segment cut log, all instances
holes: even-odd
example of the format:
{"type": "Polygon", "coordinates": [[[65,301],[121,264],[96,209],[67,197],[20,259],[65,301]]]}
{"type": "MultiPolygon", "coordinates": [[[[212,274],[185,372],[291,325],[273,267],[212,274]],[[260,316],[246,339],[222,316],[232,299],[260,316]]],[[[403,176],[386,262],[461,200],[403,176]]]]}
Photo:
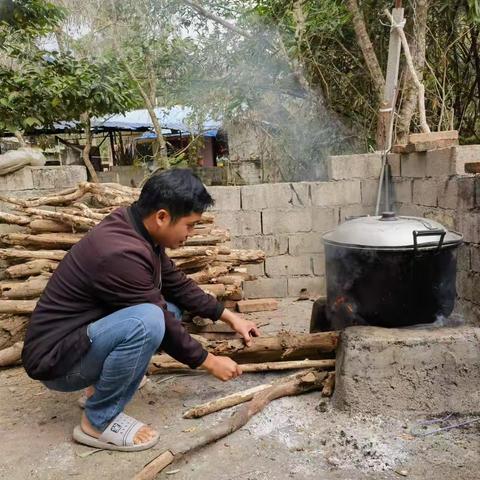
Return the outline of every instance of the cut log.
{"type": "Polygon", "coordinates": [[[217,261],[222,262],[229,262],[234,265],[238,265],[242,263],[262,263],[265,259],[265,253],[261,250],[244,250],[232,249],[230,255],[218,255],[217,261]]]}
{"type": "Polygon", "coordinates": [[[38,299],[33,300],[0,300],[0,314],[4,314],[23,315],[32,313],[37,303],[38,299]]]}
{"type": "Polygon", "coordinates": [[[29,317],[20,316],[4,315],[0,315],[0,350],[8,347],[19,341],[23,340],[29,320],[29,317]]]}
{"type": "Polygon", "coordinates": [[[212,255],[207,257],[201,257],[181,258],[173,260],[178,268],[184,271],[189,271],[203,268],[216,259],[216,255],[212,255]]]}
{"type": "Polygon", "coordinates": [[[214,278],[223,274],[226,274],[229,270],[229,268],[225,266],[221,266],[217,267],[208,267],[204,270],[194,273],[187,275],[190,278],[197,283],[208,283],[214,278]]]}
{"type": "Polygon", "coordinates": [[[65,223],[73,227],[78,230],[84,231],[88,230],[96,225],[97,221],[92,219],[76,215],[69,214],[58,211],[52,211],[34,208],[26,208],[26,212],[32,215],[38,216],[43,219],[47,219],[54,220],[65,223]]]}
{"type": "Polygon", "coordinates": [[[225,299],[221,300],[223,301],[224,307],[233,310],[235,310],[238,302],[234,300],[225,299]]]}
{"type": "Polygon", "coordinates": [[[0,236],[0,242],[6,245],[31,247],[43,249],[68,249],[77,243],[82,239],[83,235],[74,233],[42,233],[34,235],[22,233],[9,233],[0,236]]]}
{"type": "Polygon", "coordinates": [[[9,260],[34,259],[42,259],[61,261],[67,252],[63,250],[35,250],[37,251],[9,248],[0,248],[0,259],[9,260]]]}
{"type": "Polygon", "coordinates": [[[166,249],[167,255],[171,258],[188,258],[200,256],[209,256],[219,254],[218,249],[213,246],[186,246],[175,249],[166,249]]]}
{"type": "Polygon", "coordinates": [[[72,232],[72,228],[70,225],[52,220],[44,220],[34,219],[30,221],[28,226],[33,233],[42,233],[65,232],[72,232]]]}
{"type": "Polygon", "coordinates": [[[244,313],[248,313],[262,311],[272,311],[278,309],[278,301],[274,299],[253,299],[249,300],[244,300],[238,301],[237,306],[239,312],[244,313]]]}
{"type": "Polygon", "coordinates": [[[215,219],[215,215],[211,213],[203,213],[199,222],[197,223],[201,224],[204,224],[213,223],[215,219]]]}
{"type": "Polygon", "coordinates": [[[211,245],[215,245],[219,243],[225,242],[227,240],[223,236],[203,235],[194,235],[190,237],[185,241],[185,246],[198,246],[211,245]]]}
{"type": "Polygon", "coordinates": [[[49,280],[49,275],[40,275],[38,276],[32,277],[23,282],[0,282],[0,289],[3,297],[9,300],[38,298],[43,292],[49,280]]]}
{"type": "MultiPolygon", "coordinates": [[[[271,361],[283,361],[289,359],[318,359],[325,356],[323,354],[335,351],[338,341],[338,332],[324,332],[313,334],[298,334],[282,332],[274,336],[254,337],[251,347],[247,347],[242,339],[237,339],[217,341],[211,341],[200,338],[203,347],[208,351],[216,355],[227,356],[241,364],[271,361]]],[[[180,364],[167,355],[153,355],[151,366],[157,368],[166,368],[170,366],[177,368],[180,364]]]]}
{"type": "Polygon", "coordinates": [[[8,267],[5,271],[7,278],[18,278],[34,276],[40,274],[48,272],[53,272],[57,267],[59,263],[51,260],[43,259],[39,259],[37,260],[32,260],[28,262],[8,267]]]}
{"type": "Polygon", "coordinates": [[[243,298],[243,291],[241,285],[226,285],[225,287],[225,291],[224,298],[227,299],[235,301],[242,300],[243,298]]]}
{"type": "Polygon", "coordinates": [[[275,399],[287,396],[296,395],[320,388],[325,377],[325,372],[309,372],[303,376],[284,383],[273,385],[266,389],[255,394],[249,402],[241,406],[232,416],[216,425],[210,427],[206,430],[195,433],[184,440],[180,441],[173,445],[166,451],[156,457],[139,472],[134,478],[134,480],[153,480],[159,472],[174,460],[179,458],[187,453],[209,444],[230,434],[244,426],[250,419],[254,415],[259,412],[269,403],[275,399]]]}
{"type": "Polygon", "coordinates": [[[25,226],[29,224],[31,219],[28,217],[9,213],[1,212],[0,213],[0,223],[13,224],[19,225],[21,226],[25,226]]]}
{"type": "Polygon", "coordinates": [[[221,284],[201,284],[199,285],[198,285],[202,290],[216,297],[223,297],[226,293],[226,289],[225,285],[221,284]]]}
{"type": "Polygon", "coordinates": [[[322,396],[327,397],[333,396],[332,395],[334,390],[335,384],[335,372],[329,372],[324,382],[323,388],[322,391],[322,396]]]}
{"type": "Polygon", "coordinates": [[[238,286],[242,285],[243,281],[249,280],[253,280],[257,277],[247,273],[234,272],[226,275],[221,275],[211,280],[212,283],[222,283],[226,285],[238,285],[238,286]]]}
{"type": "Polygon", "coordinates": [[[14,365],[20,363],[21,359],[21,355],[23,347],[23,342],[18,342],[13,345],[4,349],[0,350],[0,367],[5,367],[14,365]]]}
{"type": "Polygon", "coordinates": [[[474,174],[480,174],[480,162],[471,162],[465,164],[465,173],[474,174]]]}
{"type": "Polygon", "coordinates": [[[239,363],[257,363],[260,361],[270,361],[292,359],[318,359],[321,354],[335,351],[338,341],[338,332],[325,332],[313,334],[303,334],[287,332],[281,332],[274,336],[266,336],[254,338],[251,346],[247,347],[242,339],[237,339],[215,342],[209,341],[203,342],[204,348],[215,355],[221,355],[230,357],[239,363]]]}

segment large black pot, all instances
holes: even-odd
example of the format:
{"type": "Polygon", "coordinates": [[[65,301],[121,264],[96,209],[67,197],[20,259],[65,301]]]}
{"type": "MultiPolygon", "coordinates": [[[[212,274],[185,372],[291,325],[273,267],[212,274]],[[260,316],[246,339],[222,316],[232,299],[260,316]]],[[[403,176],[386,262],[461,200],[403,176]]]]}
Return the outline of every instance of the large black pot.
{"type": "Polygon", "coordinates": [[[456,296],[456,276],[457,248],[462,242],[462,236],[455,232],[448,231],[440,224],[428,219],[412,217],[398,217],[388,211],[380,217],[363,217],[350,220],[342,224],[335,230],[324,235],[327,289],[327,302],[325,314],[332,329],[339,329],[352,325],[374,325],[386,327],[394,327],[433,322],[441,316],[447,317],[452,313],[456,296]]]}

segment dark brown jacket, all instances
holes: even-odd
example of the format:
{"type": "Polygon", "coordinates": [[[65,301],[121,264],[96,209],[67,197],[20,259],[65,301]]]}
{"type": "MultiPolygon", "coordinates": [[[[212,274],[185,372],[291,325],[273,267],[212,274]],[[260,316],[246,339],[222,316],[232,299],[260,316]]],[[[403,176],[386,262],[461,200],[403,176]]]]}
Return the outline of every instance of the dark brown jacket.
{"type": "Polygon", "coordinates": [[[161,348],[177,360],[195,368],[205,361],[207,353],[185,330],[181,324],[166,308],[166,300],[194,314],[217,320],[223,312],[223,305],[201,290],[196,284],[177,269],[163,248],[154,245],[139,216],[135,204],[130,207],[117,209],[89,232],[66,255],[49,281],[33,313],[27,330],[22,357],[25,369],[32,378],[42,380],[54,379],[65,374],[88,350],[91,344],[86,332],[88,324],[125,307],[143,303],[152,303],[161,307],[164,313],[166,330],[161,348]]]}

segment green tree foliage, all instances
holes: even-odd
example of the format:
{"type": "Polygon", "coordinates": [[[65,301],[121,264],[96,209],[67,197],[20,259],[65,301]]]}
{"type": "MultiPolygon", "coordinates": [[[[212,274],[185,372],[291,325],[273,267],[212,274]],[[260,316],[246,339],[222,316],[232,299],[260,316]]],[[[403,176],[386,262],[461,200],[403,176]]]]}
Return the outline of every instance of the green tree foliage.
{"type": "MultiPolygon", "coordinates": [[[[362,133],[367,145],[372,145],[375,134],[378,105],[378,99],[356,38],[351,20],[344,1],[336,0],[294,2],[282,0],[260,0],[256,8],[257,13],[272,25],[277,25],[291,55],[300,59],[303,63],[309,82],[320,87],[329,106],[362,133]]],[[[431,0],[429,4],[426,57],[427,65],[424,71],[428,120],[433,130],[458,128],[464,142],[478,142],[480,138],[480,87],[479,34],[480,2],[476,0],[459,0],[454,2],[443,0],[431,0]]],[[[360,4],[376,54],[384,72],[386,67],[389,33],[388,21],[382,14],[384,8],[393,8],[393,2],[364,0],[360,4]]],[[[406,33],[411,45],[415,50],[415,39],[413,35],[416,1],[405,2],[406,33]]],[[[413,119],[412,131],[417,129],[417,120],[413,119]]],[[[402,90],[399,94],[399,108],[402,100],[402,90]]]]}
{"type": "Polygon", "coordinates": [[[115,58],[106,56],[98,58],[77,58],[70,52],[51,51],[42,46],[42,41],[55,31],[65,16],[64,10],[50,3],[39,0],[23,0],[15,3],[0,25],[1,58],[0,67],[0,129],[8,131],[28,130],[38,126],[47,127],[60,120],[79,120],[82,114],[94,115],[98,116],[110,113],[121,113],[137,104],[138,98],[133,93],[131,82],[115,58]]]}

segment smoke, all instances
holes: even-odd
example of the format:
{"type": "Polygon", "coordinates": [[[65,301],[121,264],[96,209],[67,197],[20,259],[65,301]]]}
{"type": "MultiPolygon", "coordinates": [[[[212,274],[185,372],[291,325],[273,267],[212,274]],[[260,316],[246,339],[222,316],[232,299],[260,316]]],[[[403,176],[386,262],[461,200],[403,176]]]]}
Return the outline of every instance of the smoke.
{"type": "Polygon", "coordinates": [[[244,160],[262,159],[266,171],[265,181],[296,181],[325,179],[326,175],[325,161],[328,155],[351,152],[353,148],[353,134],[327,106],[320,88],[309,84],[306,73],[301,63],[292,59],[296,54],[287,51],[281,36],[274,28],[266,26],[258,17],[251,16],[243,20],[241,28],[249,33],[245,38],[228,31],[207,29],[205,34],[195,36],[199,44],[199,68],[189,83],[184,85],[184,94],[194,105],[223,118],[225,125],[248,130],[252,144],[256,145],[256,149],[251,148],[249,154],[253,158],[238,158],[244,160]]]}

